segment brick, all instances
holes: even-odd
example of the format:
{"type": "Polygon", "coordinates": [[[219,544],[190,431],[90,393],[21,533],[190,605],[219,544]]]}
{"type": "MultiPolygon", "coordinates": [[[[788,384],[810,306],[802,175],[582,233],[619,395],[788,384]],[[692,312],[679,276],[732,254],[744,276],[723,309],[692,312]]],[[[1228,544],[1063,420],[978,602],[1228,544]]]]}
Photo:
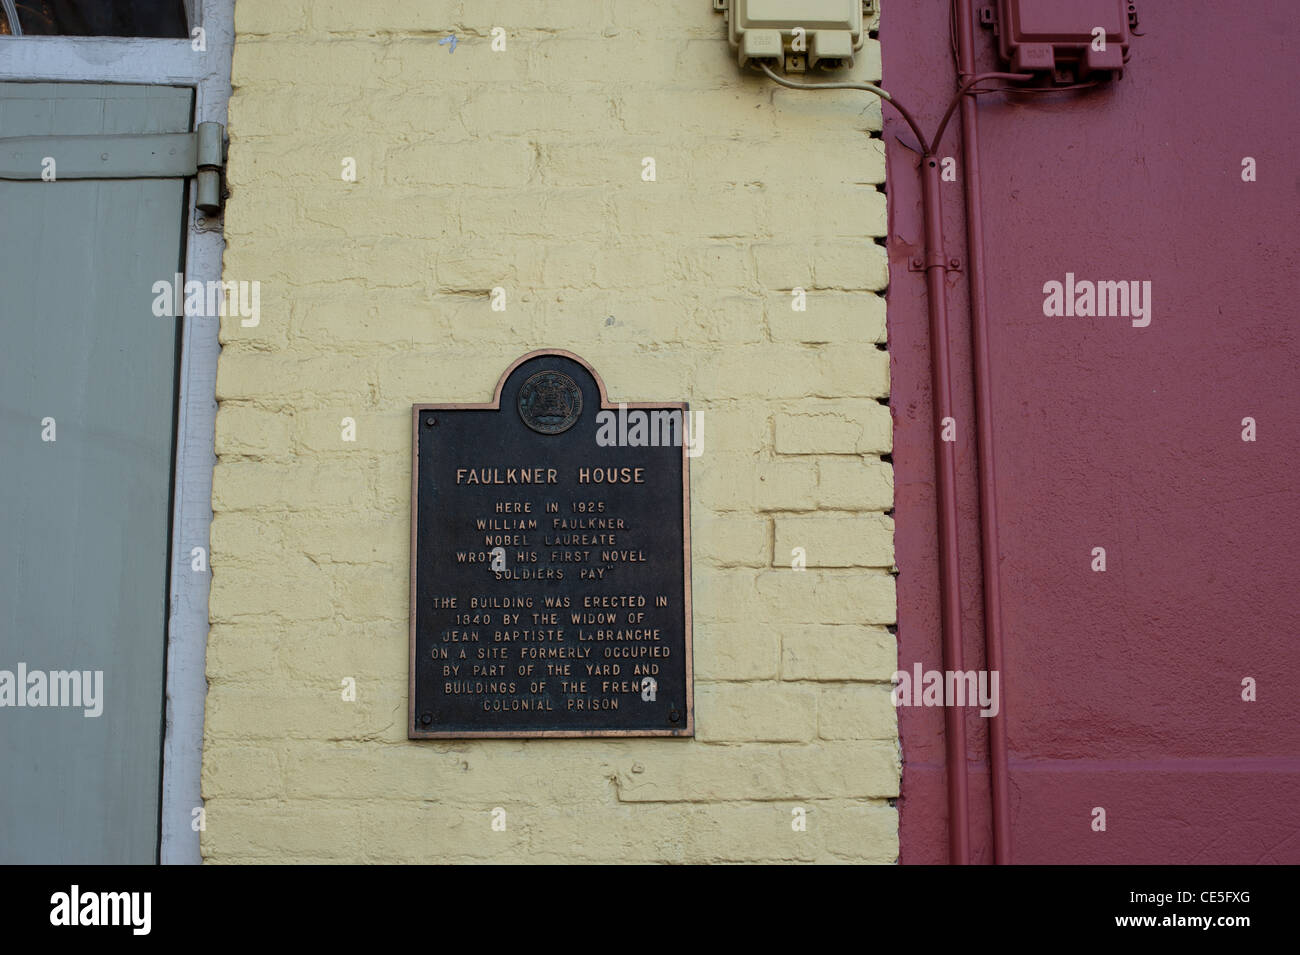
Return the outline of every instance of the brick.
{"type": "MultiPolygon", "coordinates": [[[[384,358],[382,376],[376,371],[374,380],[380,401],[389,407],[404,407],[408,414],[412,403],[461,402],[480,402],[492,399],[498,375],[516,358],[527,350],[531,342],[524,339],[513,345],[491,343],[474,346],[449,344],[437,349],[425,348],[401,350],[384,358]],[[494,368],[495,372],[484,373],[486,368],[494,368]]],[[[354,372],[349,378],[355,383],[358,375],[354,372]]]]}
{"type": "MultiPolygon", "coordinates": [[[[883,248],[865,238],[856,242],[844,241],[838,245],[826,242],[816,244],[764,243],[755,245],[754,252],[760,286],[769,289],[789,290],[794,288],[881,291],[888,285],[888,262],[883,248]]],[[[864,235],[884,235],[884,222],[873,231],[865,231],[864,235]]]]}
{"type": "Polygon", "coordinates": [[[489,141],[447,142],[434,138],[419,143],[395,145],[386,150],[383,159],[384,183],[400,186],[436,185],[456,187],[469,182],[480,188],[517,188],[527,185],[534,174],[535,150],[533,144],[522,137],[500,138],[489,141]]]}
{"type": "Polygon", "coordinates": [[[377,521],[371,516],[362,513],[340,514],[326,519],[310,512],[297,512],[283,515],[278,522],[278,529],[283,533],[284,551],[305,556],[314,564],[347,564],[405,569],[409,538],[409,527],[405,522],[377,521]]]}
{"type": "Polygon", "coordinates": [[[692,287],[682,284],[670,299],[650,299],[638,295],[630,299],[625,292],[617,290],[562,290],[528,308],[539,330],[576,346],[593,342],[616,343],[635,348],[650,336],[661,342],[689,344],[735,342],[758,343],[764,339],[759,308],[753,299],[742,296],[719,297],[714,289],[692,287]]]}
{"type": "Polygon", "coordinates": [[[876,401],[821,402],[815,410],[808,408],[809,413],[779,413],[774,418],[774,449],[781,454],[842,454],[858,456],[873,452],[886,453],[892,449],[892,419],[889,407],[876,401]]]}
{"type": "Polygon", "coordinates": [[[341,182],[336,196],[325,202],[310,206],[305,211],[313,223],[327,230],[337,230],[340,236],[379,239],[392,236],[445,241],[460,240],[460,221],[457,213],[459,198],[453,190],[435,187],[416,190],[401,188],[369,188],[360,184],[345,184],[341,182]]]}
{"type": "Polygon", "coordinates": [[[369,620],[363,625],[333,620],[304,626],[293,621],[280,629],[276,637],[276,661],[282,672],[289,680],[297,684],[332,688],[336,698],[342,702],[345,678],[352,678],[357,703],[373,703],[400,689],[409,675],[409,658],[405,647],[399,642],[404,633],[406,621],[369,620]]]}
{"type": "Polygon", "coordinates": [[[397,344],[415,347],[446,341],[455,318],[468,313],[481,323],[483,314],[489,311],[489,292],[461,295],[430,294],[422,289],[390,288],[373,291],[361,300],[349,293],[351,283],[336,283],[329,294],[301,294],[292,305],[289,334],[295,345],[301,343],[319,347],[331,347],[339,352],[397,344]]]}
{"type": "Polygon", "coordinates": [[[292,420],[294,445],[299,452],[312,452],[331,458],[359,451],[383,452],[392,455],[410,452],[412,419],[408,410],[405,414],[398,411],[381,414],[347,406],[321,407],[294,415],[292,420]],[[353,440],[345,440],[345,436],[350,436],[353,440]]]}
{"type": "Polygon", "coordinates": [[[642,182],[642,159],[647,156],[655,157],[657,180],[669,180],[673,161],[656,147],[663,145],[647,137],[634,141],[619,139],[616,147],[598,142],[576,142],[568,141],[538,143],[536,158],[540,181],[551,187],[609,187],[611,197],[623,191],[636,190],[649,194],[661,183],[642,182]]]}
{"type": "Polygon", "coordinates": [[[818,696],[818,737],[829,740],[894,740],[898,735],[897,714],[891,699],[891,687],[887,685],[859,684],[841,687],[828,687],[821,690],[818,696]]]}
{"type": "MultiPolygon", "coordinates": [[[[692,90],[691,95],[695,109],[683,110],[678,97],[667,97],[652,89],[622,91],[617,98],[617,115],[625,131],[634,136],[648,135],[662,137],[685,134],[708,137],[718,142],[733,141],[736,155],[743,155],[746,145],[778,134],[778,126],[764,96],[758,89],[736,83],[736,62],[724,44],[718,44],[715,37],[701,40],[686,39],[680,44],[677,59],[680,64],[697,64],[718,80],[717,88],[699,87],[692,90]]],[[[710,165],[693,171],[693,175],[710,172],[718,167],[710,165]]]]}
{"type": "Polygon", "coordinates": [[[544,252],[540,250],[526,250],[526,254],[515,254],[496,243],[485,240],[461,240],[440,246],[434,255],[434,268],[439,289],[460,292],[471,291],[487,294],[495,287],[528,285],[538,283],[543,273],[544,252]]]}
{"type": "MultiPolygon", "coordinates": [[[[672,9],[674,32],[684,36],[704,36],[722,40],[725,49],[725,24],[721,14],[717,12],[708,4],[678,3],[672,9]]],[[[635,30],[637,34],[648,31],[661,31],[664,26],[664,8],[650,7],[638,0],[609,0],[613,23],[620,27],[635,30]]]]}
{"type": "Polygon", "coordinates": [[[532,75],[562,77],[577,83],[589,82],[609,85],[611,77],[618,77],[620,86],[654,85],[665,66],[673,62],[680,44],[670,31],[642,34],[635,43],[612,43],[589,29],[541,37],[527,47],[528,63],[532,75]]]}
{"type": "Polygon", "coordinates": [[[882,515],[820,514],[816,516],[800,516],[778,517],[774,519],[774,543],[772,565],[776,567],[789,566],[793,548],[803,548],[805,566],[817,568],[841,568],[852,567],[887,568],[893,567],[893,520],[882,515]]]}
{"type": "MultiPolygon", "coordinates": [[[[320,133],[348,132],[355,135],[374,122],[371,112],[381,109],[379,102],[387,97],[383,92],[324,86],[258,84],[234,89],[230,98],[228,131],[233,146],[238,145],[235,156],[242,164],[242,144],[248,137],[269,136],[291,136],[299,117],[306,111],[314,111],[314,129],[320,133]]],[[[383,114],[388,122],[400,123],[403,119],[395,101],[383,104],[383,114]]],[[[420,114],[424,122],[419,128],[427,128],[429,117],[427,107],[420,114]]],[[[358,179],[364,179],[363,171],[358,168],[358,179]]]]}
{"type": "Polygon", "coordinates": [[[306,17],[306,3],[301,0],[242,0],[235,6],[235,31],[238,36],[277,34],[292,34],[300,31],[306,17]]]}
{"type": "Polygon", "coordinates": [[[646,247],[640,243],[622,242],[599,247],[593,250],[594,282],[603,288],[621,288],[638,287],[643,284],[647,276],[664,275],[667,270],[669,258],[663,249],[646,247]]]}
{"type": "Polygon", "coordinates": [[[818,859],[821,841],[807,833],[792,832],[789,812],[784,805],[743,803],[703,804],[688,803],[620,805],[579,812],[568,807],[548,807],[523,814],[519,824],[526,828],[530,850],[558,859],[653,863],[811,862],[818,859]],[[617,847],[611,852],[602,850],[602,846],[617,847]]]}
{"type": "Polygon", "coordinates": [[[207,675],[210,681],[237,683],[263,681],[274,671],[277,646],[262,631],[242,619],[232,623],[213,623],[209,631],[206,654],[207,675]]]}
{"type": "Polygon", "coordinates": [[[288,415],[277,412],[264,411],[256,408],[228,404],[221,409],[216,421],[215,444],[216,453],[221,456],[237,455],[256,458],[271,457],[283,457],[291,450],[289,434],[293,419],[288,415]]]}
{"type": "Polygon", "coordinates": [[[889,355],[868,344],[845,344],[827,347],[807,347],[777,344],[727,348],[702,361],[697,374],[698,388],[710,397],[729,396],[772,398],[871,396],[888,394],[889,355]]]}
{"type": "Polygon", "coordinates": [[[769,293],[765,300],[766,326],[773,341],[815,344],[846,342],[884,343],[886,339],[885,302],[876,294],[831,292],[805,289],[805,311],[795,311],[792,307],[793,298],[790,290],[769,293]]]}
{"type": "Polygon", "coordinates": [[[783,628],[781,666],[781,675],[783,680],[832,681],[889,681],[898,667],[896,637],[882,628],[847,625],[810,624],[783,628]]]}
{"type": "Polygon", "coordinates": [[[332,569],[337,605],[341,611],[368,620],[407,620],[409,612],[409,574],[395,573],[391,567],[361,565],[346,563],[332,569]]]}
{"type": "Polygon", "coordinates": [[[773,627],[755,626],[753,621],[724,621],[706,618],[699,613],[693,629],[693,650],[695,679],[702,681],[739,681],[775,679],[779,671],[780,635],[773,627]]]}
{"type": "Polygon", "coordinates": [[[205,856],[212,862],[253,860],[271,862],[286,860],[301,862],[323,858],[362,858],[365,842],[362,837],[362,823],[367,813],[359,807],[330,807],[299,801],[275,806],[220,798],[206,803],[206,831],[201,838],[205,856]]]}
{"type": "Polygon", "coordinates": [[[309,510],[331,505],[353,508],[373,503],[374,495],[367,481],[374,463],[359,454],[328,462],[298,460],[293,467],[263,464],[256,462],[219,462],[214,469],[214,489],[213,504],[215,512],[264,509],[309,510]]]}
{"type": "Polygon", "coordinates": [[[277,517],[264,517],[245,511],[226,511],[215,513],[210,526],[208,563],[224,566],[259,566],[272,561],[278,562],[286,559],[285,527],[277,517]]]}
{"type": "Polygon", "coordinates": [[[874,801],[868,804],[837,806],[834,810],[819,814],[818,823],[820,837],[827,853],[838,860],[872,864],[897,864],[899,852],[898,810],[882,802],[874,801]]]}
{"type": "Polygon", "coordinates": [[[816,497],[819,506],[831,509],[862,510],[885,510],[893,507],[893,466],[874,457],[820,456],[816,458],[818,477],[816,497]]]}
{"type": "MultiPolygon", "coordinates": [[[[529,134],[541,134],[549,140],[560,140],[565,135],[587,135],[594,128],[614,127],[617,123],[616,99],[609,90],[556,87],[477,86],[470,88],[468,98],[458,111],[458,121],[476,137],[485,140],[529,134]]],[[[534,41],[521,38],[524,50],[534,41]]],[[[506,21],[511,24],[517,18],[512,14],[506,21]]]]}
{"type": "Polygon", "coordinates": [[[480,863],[517,864],[533,860],[528,849],[529,830],[526,824],[527,814],[512,804],[499,807],[506,810],[507,829],[502,832],[492,831],[492,810],[498,806],[468,806],[429,801],[412,806],[403,802],[376,799],[366,802],[367,813],[362,828],[365,845],[364,859],[372,862],[427,863],[433,860],[461,863],[480,863]]]}
{"type": "Polygon", "coordinates": [[[608,343],[599,343],[583,350],[582,355],[600,371],[612,401],[667,400],[684,400],[692,396],[690,360],[691,348],[685,345],[672,345],[654,348],[639,347],[634,350],[608,343]]]}
{"type": "Polygon", "coordinates": [[[877,291],[884,290],[888,283],[889,275],[886,251],[882,246],[872,243],[856,243],[845,242],[835,245],[824,243],[818,247],[812,264],[815,277],[814,286],[821,288],[863,289],[877,291]]]}
{"type": "Polygon", "coordinates": [[[232,66],[232,83],[236,88],[265,84],[291,84],[296,81],[307,84],[336,85],[376,88],[384,86],[384,73],[376,64],[391,57],[391,51],[371,42],[358,40],[311,38],[256,38],[246,37],[236,43],[232,66]]]}
{"type": "Polygon", "coordinates": [[[462,0],[388,0],[380,7],[364,7],[345,0],[312,0],[310,7],[310,22],[314,31],[325,33],[366,33],[395,31],[410,32],[450,30],[459,17],[462,0]]]}
{"type": "Polygon", "coordinates": [[[701,453],[692,463],[693,467],[706,468],[712,466],[712,462],[703,459],[716,452],[731,453],[739,452],[745,455],[755,456],[771,449],[771,429],[769,413],[762,402],[724,400],[692,400],[690,408],[696,428],[694,436],[701,453]]]}
{"type": "Polygon", "coordinates": [[[641,189],[621,189],[609,197],[609,209],[621,235],[656,238],[671,230],[686,240],[691,237],[718,239],[728,238],[748,240],[769,221],[769,198],[760,191],[730,182],[701,194],[698,188],[679,181],[661,181],[641,189]],[[680,211],[688,202],[693,210],[690,220],[681,222],[680,211]]]}
{"type": "Polygon", "coordinates": [[[336,235],[330,238],[296,240],[270,237],[247,240],[239,253],[227,253],[226,279],[259,280],[263,285],[280,284],[294,288],[315,286],[345,280],[370,281],[377,272],[388,270],[413,278],[426,276],[433,269],[435,250],[396,237],[362,238],[351,237],[341,238],[336,235]],[[259,268],[240,268],[250,262],[258,263],[259,268]]]}
{"type": "Polygon", "coordinates": [[[231,165],[228,180],[234,198],[239,196],[245,185],[277,181],[282,198],[290,198],[315,212],[313,226],[322,225],[319,219],[342,211],[334,203],[323,201],[325,196],[341,198],[367,194],[373,178],[370,173],[380,157],[373,141],[363,138],[359,131],[342,128],[334,130],[313,130],[308,134],[292,135],[280,130],[263,135],[252,135],[248,129],[236,126],[231,139],[240,145],[238,162],[231,165]],[[343,157],[350,157],[356,161],[357,182],[343,180],[343,157]]]}
{"type": "MultiPolygon", "coordinates": [[[[776,117],[765,94],[760,94],[748,108],[760,122],[750,133],[724,138],[714,134],[696,145],[691,173],[694,182],[715,186],[725,184],[744,185],[748,194],[781,193],[771,197],[772,207],[790,210],[771,232],[779,235],[789,230],[813,229],[823,216],[838,215],[831,205],[861,195],[861,202],[876,202],[869,197],[880,195],[873,186],[883,179],[883,153],[873,143],[877,142],[846,124],[829,122],[815,133],[816,148],[810,148],[808,134],[779,122],[769,134],[762,123],[776,117]],[[800,173],[793,182],[788,172],[796,168],[800,173]],[[797,208],[790,208],[790,199],[798,199],[797,208]],[[758,189],[771,184],[771,190],[758,189]]],[[[851,234],[869,237],[884,234],[883,206],[873,206],[851,234]]]]}
{"type": "Polygon", "coordinates": [[[681,752],[656,751],[623,761],[617,770],[617,797],[624,802],[707,802],[717,800],[770,800],[884,797],[897,796],[898,766],[896,746],[891,742],[828,742],[799,745],[750,744],[738,746],[700,746],[681,752]],[[637,764],[643,768],[639,773],[633,770],[637,764]]]}
{"type": "Polygon", "coordinates": [[[546,760],[521,758],[523,744],[507,742],[478,748],[471,752],[453,743],[375,745],[366,743],[321,741],[298,744],[285,763],[284,774],[287,790],[300,797],[340,799],[435,801],[456,808],[463,807],[482,814],[499,804],[511,809],[522,806],[554,806],[556,802],[589,805],[608,800],[609,784],[606,774],[613,772],[610,753],[597,744],[582,750],[552,751],[546,760]]]}
{"type": "Polygon", "coordinates": [[[331,578],[317,567],[298,567],[291,573],[284,571],[273,575],[274,585],[267,585],[268,568],[260,567],[256,570],[231,567],[213,567],[214,586],[209,598],[209,617],[214,622],[237,622],[242,618],[259,618],[271,615],[297,620],[320,620],[330,618],[333,609],[330,600],[331,578]]]}
{"type": "Polygon", "coordinates": [[[696,737],[707,742],[802,742],[815,737],[818,728],[817,695],[808,690],[774,684],[752,683],[696,684],[696,737]]]}
{"type": "Polygon", "coordinates": [[[414,807],[381,802],[362,828],[373,861],[419,862],[435,858],[459,862],[550,863],[569,861],[664,863],[703,862],[809,862],[828,857],[820,836],[792,831],[788,806],[762,803],[601,805],[582,809],[560,803],[544,806],[520,805],[505,801],[505,831],[493,832],[491,808],[427,804],[414,807]]]}
{"type": "Polygon", "coordinates": [[[885,196],[869,184],[857,185],[839,185],[814,179],[802,189],[781,190],[771,197],[771,214],[774,225],[778,223],[782,236],[806,235],[811,239],[830,236],[859,238],[865,241],[880,234],[885,220],[885,196]],[[819,210],[814,214],[809,214],[812,209],[819,210]]]}
{"type": "Polygon", "coordinates": [[[789,458],[773,460],[754,455],[710,450],[708,443],[708,420],[706,416],[705,452],[692,463],[693,496],[708,502],[712,509],[721,512],[813,509],[816,505],[818,474],[818,459],[789,458]]]}
{"type": "Polygon", "coordinates": [[[764,518],[734,515],[713,515],[698,513],[692,515],[693,540],[698,539],[698,546],[693,546],[693,559],[727,567],[762,567],[766,565],[766,555],[770,546],[771,534],[770,522],[764,518]]]}
{"type": "Polygon", "coordinates": [[[284,791],[281,767],[277,753],[268,746],[215,746],[205,760],[202,779],[202,790],[204,797],[209,799],[229,796],[242,799],[263,799],[281,796],[284,791]]]}
{"type": "Polygon", "coordinates": [[[772,619],[803,623],[862,623],[888,625],[896,623],[896,605],[894,579],[890,574],[880,571],[859,571],[855,572],[811,570],[800,572],[787,569],[769,571],[758,575],[755,584],[759,600],[758,607],[772,619]]]}
{"type": "Polygon", "coordinates": [[[308,685],[281,678],[270,686],[253,689],[213,682],[208,693],[205,720],[205,738],[214,742],[269,743],[286,740],[349,740],[358,742],[377,739],[395,719],[400,729],[405,709],[359,698],[353,703],[342,701],[339,680],[324,680],[308,685]]]}
{"type": "Polygon", "coordinates": [[[541,190],[531,187],[492,189],[475,186],[459,190],[457,214],[463,236],[500,241],[504,235],[539,240],[558,234],[574,237],[603,237],[611,224],[606,215],[606,195],[603,189],[585,186],[551,187],[541,190]]]}
{"type": "Polygon", "coordinates": [[[223,213],[223,234],[227,239],[258,234],[282,236],[300,233],[304,224],[302,197],[287,190],[280,194],[262,201],[255,200],[255,195],[237,191],[228,197],[223,213]]]}
{"type": "MultiPolygon", "coordinates": [[[[810,92],[777,87],[770,91],[772,107],[781,122],[793,132],[801,132],[810,135],[825,129],[857,129],[878,132],[880,128],[881,103],[877,97],[864,91],[841,90],[810,92]]],[[[856,56],[854,68],[836,79],[880,83],[879,44],[868,39],[856,56]]],[[[758,81],[774,87],[770,81],[756,77],[758,81]]]]}

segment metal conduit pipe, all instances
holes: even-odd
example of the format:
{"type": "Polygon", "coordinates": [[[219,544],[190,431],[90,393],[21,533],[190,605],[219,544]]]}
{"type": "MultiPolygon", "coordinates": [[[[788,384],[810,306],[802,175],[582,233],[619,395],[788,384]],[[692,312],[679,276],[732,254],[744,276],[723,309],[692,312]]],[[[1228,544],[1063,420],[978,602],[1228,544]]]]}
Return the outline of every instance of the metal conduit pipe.
{"type": "MultiPolygon", "coordinates": [[[[943,656],[945,671],[954,672],[963,670],[962,632],[956,498],[956,442],[944,440],[945,419],[954,418],[945,279],[947,264],[943,243],[939,159],[928,151],[921,159],[927,293],[931,355],[933,419],[939,540],[943,656]]],[[[945,707],[945,742],[948,806],[949,864],[969,864],[969,825],[965,719],[964,708],[950,705],[945,707]]]]}
{"type": "MultiPolygon", "coordinates": [[[[994,855],[995,865],[1012,863],[1009,805],[1009,779],[1006,731],[1006,676],[1003,652],[998,531],[989,350],[984,271],[984,253],[976,97],[969,93],[961,96],[962,135],[967,251],[975,393],[975,416],[980,510],[981,554],[986,670],[999,673],[1000,703],[988,726],[994,855]]],[[[976,75],[972,7],[970,0],[955,0],[958,31],[958,80],[964,83],[976,75]]]]}

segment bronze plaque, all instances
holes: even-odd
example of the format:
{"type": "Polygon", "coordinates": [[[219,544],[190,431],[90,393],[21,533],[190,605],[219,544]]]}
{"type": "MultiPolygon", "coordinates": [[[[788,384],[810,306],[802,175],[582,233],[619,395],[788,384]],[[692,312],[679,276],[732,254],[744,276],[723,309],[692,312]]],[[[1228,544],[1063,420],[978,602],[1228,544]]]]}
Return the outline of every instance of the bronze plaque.
{"type": "Polygon", "coordinates": [[[523,355],[502,375],[492,402],[478,404],[420,404],[413,407],[409,737],[693,736],[689,503],[690,414],[685,403],[610,403],[596,371],[572,352],[545,350],[523,355]]]}

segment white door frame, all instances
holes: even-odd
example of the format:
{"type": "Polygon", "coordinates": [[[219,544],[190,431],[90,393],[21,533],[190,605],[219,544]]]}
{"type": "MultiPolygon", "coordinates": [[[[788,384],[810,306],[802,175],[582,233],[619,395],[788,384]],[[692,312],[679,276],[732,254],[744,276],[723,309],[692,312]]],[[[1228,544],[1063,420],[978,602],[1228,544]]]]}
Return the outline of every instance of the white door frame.
{"type": "MultiPolygon", "coordinates": [[[[219,349],[217,316],[188,316],[184,319],[179,374],[169,594],[159,857],[163,864],[201,863],[195,810],[201,808],[201,765],[206,684],[205,655],[208,630],[209,542],[216,406],[215,381],[219,349]],[[198,546],[204,550],[203,572],[191,571],[191,551],[198,546]]],[[[86,37],[0,36],[0,81],[116,83],[183,86],[195,89],[194,121],[226,124],[234,33],[234,0],[186,0],[191,26],[203,28],[206,51],[195,51],[191,39],[86,37]]],[[[195,188],[188,193],[185,276],[205,282],[221,280],[223,244],[222,217],[206,218],[195,208],[195,188]]]]}

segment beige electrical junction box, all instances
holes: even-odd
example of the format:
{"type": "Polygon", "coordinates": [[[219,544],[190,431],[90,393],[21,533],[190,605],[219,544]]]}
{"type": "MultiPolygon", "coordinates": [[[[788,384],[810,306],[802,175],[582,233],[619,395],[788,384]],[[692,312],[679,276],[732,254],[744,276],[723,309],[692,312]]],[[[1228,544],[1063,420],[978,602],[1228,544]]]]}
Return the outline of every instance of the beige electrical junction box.
{"type": "Polygon", "coordinates": [[[800,72],[813,67],[829,70],[853,65],[854,53],[863,46],[864,0],[714,0],[715,9],[724,10],[727,18],[729,41],[736,50],[742,69],[752,60],[769,60],[771,64],[788,72],[800,72]]]}

